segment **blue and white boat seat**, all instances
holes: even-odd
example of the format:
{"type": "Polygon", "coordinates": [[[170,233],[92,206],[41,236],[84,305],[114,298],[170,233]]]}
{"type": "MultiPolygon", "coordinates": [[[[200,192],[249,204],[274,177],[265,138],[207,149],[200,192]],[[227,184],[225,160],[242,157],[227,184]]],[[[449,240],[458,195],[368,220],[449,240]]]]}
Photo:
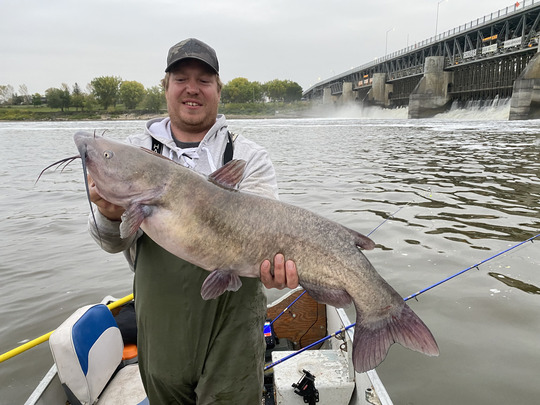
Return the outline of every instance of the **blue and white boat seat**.
{"type": "Polygon", "coordinates": [[[100,405],[112,404],[117,405],[140,405],[148,403],[137,365],[133,364],[121,367],[123,349],[124,347],[120,331],[113,316],[107,307],[101,303],[80,308],[58,327],[50,337],[49,341],[54,360],[57,366],[59,378],[71,403],[75,405],[93,405],[99,400],[100,405]]]}

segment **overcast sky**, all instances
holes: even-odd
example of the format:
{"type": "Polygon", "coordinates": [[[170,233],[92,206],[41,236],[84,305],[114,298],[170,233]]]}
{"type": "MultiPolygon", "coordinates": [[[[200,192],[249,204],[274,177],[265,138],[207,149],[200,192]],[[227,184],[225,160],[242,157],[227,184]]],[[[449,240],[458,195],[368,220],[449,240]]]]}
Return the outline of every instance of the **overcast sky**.
{"type": "Polygon", "coordinates": [[[162,78],[168,49],[186,37],[196,37],[206,42],[217,51],[223,83],[239,77],[263,83],[275,79],[296,81],[305,90],[320,81],[385,55],[385,45],[390,53],[435,35],[437,12],[439,7],[438,33],[445,31],[516,3],[508,0],[321,0],[92,0],[0,0],[0,85],[12,85],[16,92],[23,83],[30,93],[44,93],[47,88],[58,87],[65,83],[72,87],[76,82],[84,90],[93,78],[101,76],[118,76],[125,80],[135,80],[147,87],[157,85],[162,78]]]}

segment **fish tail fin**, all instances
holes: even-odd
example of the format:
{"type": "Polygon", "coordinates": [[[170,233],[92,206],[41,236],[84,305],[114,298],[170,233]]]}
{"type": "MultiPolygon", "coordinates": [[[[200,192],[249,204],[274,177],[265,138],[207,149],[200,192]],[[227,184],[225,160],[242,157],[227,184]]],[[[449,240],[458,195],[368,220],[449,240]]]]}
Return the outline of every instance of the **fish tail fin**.
{"type": "Polygon", "coordinates": [[[369,324],[362,321],[361,317],[357,315],[357,321],[354,332],[353,353],[353,363],[357,372],[364,372],[373,369],[381,363],[385,358],[390,347],[394,343],[398,343],[405,347],[425,354],[431,356],[436,356],[440,353],[437,344],[433,336],[427,327],[408,305],[404,304],[399,314],[389,314],[388,317],[378,320],[369,324]]]}

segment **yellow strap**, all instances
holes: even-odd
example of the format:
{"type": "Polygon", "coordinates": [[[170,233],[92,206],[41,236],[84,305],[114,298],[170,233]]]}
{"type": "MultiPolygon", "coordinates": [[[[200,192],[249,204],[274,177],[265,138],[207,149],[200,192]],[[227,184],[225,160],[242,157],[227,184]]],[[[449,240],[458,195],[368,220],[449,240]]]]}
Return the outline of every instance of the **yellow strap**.
{"type": "MultiPolygon", "coordinates": [[[[0,363],[28,350],[48,340],[50,336],[54,331],[54,330],[37,338],[24,344],[1,355],[0,356],[0,363]]],[[[131,294],[107,305],[107,307],[111,310],[120,306],[132,300],[133,300],[133,294],[131,294]]]]}

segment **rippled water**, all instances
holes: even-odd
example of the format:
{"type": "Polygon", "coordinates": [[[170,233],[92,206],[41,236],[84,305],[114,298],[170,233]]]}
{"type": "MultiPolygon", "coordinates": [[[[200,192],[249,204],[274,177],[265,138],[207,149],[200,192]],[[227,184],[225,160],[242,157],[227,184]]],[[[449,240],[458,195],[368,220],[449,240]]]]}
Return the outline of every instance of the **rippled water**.
{"type": "MultiPolygon", "coordinates": [[[[398,211],[371,236],[379,246],[366,254],[381,274],[405,297],[540,232],[540,129],[538,121],[510,122],[503,120],[463,120],[450,115],[437,119],[411,121],[397,117],[362,119],[232,120],[231,128],[267,147],[276,167],[282,200],[304,207],[367,234],[398,211]]],[[[105,254],[86,233],[87,206],[80,163],[73,163],[63,171],[47,172],[37,184],[33,184],[42,168],[57,160],[77,153],[71,137],[76,130],[108,131],[108,136],[121,139],[143,127],[143,122],[0,123],[0,353],[56,328],[74,309],[110,294],[120,297],[130,293],[132,276],[120,255],[105,254]]],[[[442,354],[437,358],[430,358],[394,345],[384,363],[377,369],[395,404],[454,404],[537,403],[540,392],[538,377],[540,370],[540,241],[520,247],[420,296],[418,302],[408,302],[435,334],[442,354]]],[[[53,361],[45,343],[0,365],[0,404],[22,404],[53,361]]]]}

